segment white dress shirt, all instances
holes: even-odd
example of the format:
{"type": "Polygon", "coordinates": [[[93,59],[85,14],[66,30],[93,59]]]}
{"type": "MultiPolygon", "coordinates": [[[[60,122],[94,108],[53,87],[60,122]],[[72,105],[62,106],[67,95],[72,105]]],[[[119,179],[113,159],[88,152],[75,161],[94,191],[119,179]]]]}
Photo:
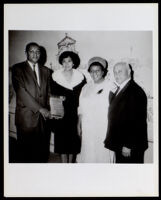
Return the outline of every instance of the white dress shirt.
{"type": "Polygon", "coordinates": [[[118,94],[125,86],[131,79],[129,77],[128,79],[123,82],[123,83],[119,85],[120,84],[117,84],[119,88],[119,89],[116,95],[118,95],[118,94]]]}
{"type": "MultiPolygon", "coordinates": [[[[39,74],[38,63],[36,63],[35,66],[35,70],[37,78],[38,85],[40,86],[40,79],[39,74]]],[[[28,60],[28,62],[32,70],[34,70],[33,67],[34,64],[32,63],[28,60]]]]}

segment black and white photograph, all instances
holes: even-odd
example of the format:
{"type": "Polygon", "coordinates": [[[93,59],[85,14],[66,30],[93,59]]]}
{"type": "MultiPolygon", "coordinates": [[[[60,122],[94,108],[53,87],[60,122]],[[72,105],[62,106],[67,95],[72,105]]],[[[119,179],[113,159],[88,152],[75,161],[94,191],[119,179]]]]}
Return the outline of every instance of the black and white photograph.
{"type": "MultiPolygon", "coordinates": [[[[60,28],[57,24],[51,26],[52,14],[56,16],[57,12],[66,8],[58,4],[56,8],[47,6],[46,8],[37,5],[39,21],[30,21],[34,14],[30,19],[28,24],[25,16],[24,20],[26,27],[22,24],[23,20],[19,18],[24,10],[34,10],[36,5],[29,5],[25,8],[21,5],[6,7],[6,12],[13,9],[18,11],[17,16],[21,22],[12,27],[10,15],[6,14],[8,21],[5,31],[6,36],[5,40],[6,80],[6,95],[8,102],[5,115],[9,117],[5,133],[5,151],[6,177],[5,182],[6,194],[26,197],[31,196],[82,196],[136,196],[157,195],[157,190],[158,134],[156,114],[157,98],[156,86],[157,82],[157,53],[156,43],[157,37],[154,26],[155,22],[151,20],[150,28],[137,28],[119,28],[116,22],[108,21],[114,28],[99,28],[99,22],[95,19],[96,25],[88,19],[87,23],[91,25],[91,29],[84,28],[83,21],[78,14],[76,18],[81,22],[83,27],[75,25],[77,20],[72,19],[72,15],[67,17],[70,21],[60,20],[64,17],[59,15],[60,28]],[[49,9],[48,17],[49,29],[41,24],[41,10],[49,9]],[[18,174],[18,185],[22,185],[20,179],[25,182],[22,190],[11,188],[17,172],[18,174]],[[95,183],[92,187],[85,188],[85,180],[82,176],[86,177],[89,183],[95,183]],[[63,191],[53,191],[52,186],[58,188],[63,183],[63,191]],[[28,186],[31,177],[33,188],[28,186]],[[126,184],[131,189],[126,192],[126,184]],[[39,182],[40,186],[36,188],[35,183],[39,182]],[[146,177],[147,173],[147,181],[140,176],[146,177]],[[75,180],[77,175],[80,182],[75,180]],[[155,175],[151,172],[156,169],[155,175]],[[46,180],[48,186],[44,187],[46,180]],[[145,190],[142,188],[146,182],[145,190]],[[121,182],[121,178],[126,179],[121,182]],[[112,185],[109,185],[112,179],[112,185]],[[113,189],[115,184],[117,188],[113,189]],[[25,179],[27,177],[27,185],[25,179]]],[[[66,4],[68,10],[81,12],[83,8],[77,5],[69,8],[66,4]]],[[[89,12],[93,17],[96,10],[106,9],[100,6],[89,12]]],[[[156,7],[151,5],[152,18],[156,7]]],[[[117,8],[113,5],[113,11],[117,8]]]]}
{"type": "Polygon", "coordinates": [[[9,70],[11,79],[9,86],[9,107],[9,112],[10,120],[9,129],[10,133],[9,158],[9,162],[35,163],[40,162],[81,163],[153,163],[153,102],[152,39],[152,31],[146,31],[65,31],[9,31],[9,70]]]}

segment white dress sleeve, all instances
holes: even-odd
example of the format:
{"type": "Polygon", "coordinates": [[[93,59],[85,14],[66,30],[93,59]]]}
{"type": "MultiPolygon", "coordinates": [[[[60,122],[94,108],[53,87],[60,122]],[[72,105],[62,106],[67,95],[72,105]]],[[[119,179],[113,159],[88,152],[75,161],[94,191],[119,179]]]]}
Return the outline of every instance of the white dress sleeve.
{"type": "Polygon", "coordinates": [[[79,98],[79,102],[78,111],[78,115],[82,115],[83,113],[82,104],[82,100],[85,86],[84,86],[81,91],[79,98]]]}

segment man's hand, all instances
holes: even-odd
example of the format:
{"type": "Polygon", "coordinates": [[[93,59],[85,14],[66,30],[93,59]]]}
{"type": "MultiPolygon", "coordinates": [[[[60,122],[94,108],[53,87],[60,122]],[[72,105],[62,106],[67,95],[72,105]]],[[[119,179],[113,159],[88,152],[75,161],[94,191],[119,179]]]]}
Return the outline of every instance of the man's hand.
{"type": "Polygon", "coordinates": [[[43,108],[39,108],[41,109],[39,111],[45,120],[48,118],[50,118],[50,113],[47,109],[43,108]]]}
{"type": "Polygon", "coordinates": [[[122,150],[122,155],[125,157],[129,157],[131,154],[131,149],[127,148],[128,147],[123,147],[122,150]]]}
{"type": "Polygon", "coordinates": [[[57,119],[62,119],[64,117],[60,116],[54,115],[50,113],[49,119],[54,119],[52,118],[59,120],[57,119]]]}

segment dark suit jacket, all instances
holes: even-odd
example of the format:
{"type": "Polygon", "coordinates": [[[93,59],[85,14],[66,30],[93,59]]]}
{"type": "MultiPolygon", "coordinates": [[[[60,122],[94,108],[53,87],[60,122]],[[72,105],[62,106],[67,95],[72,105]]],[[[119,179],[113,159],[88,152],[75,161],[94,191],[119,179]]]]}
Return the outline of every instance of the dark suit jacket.
{"type": "Polygon", "coordinates": [[[147,115],[147,98],[145,93],[141,87],[132,80],[131,79],[118,95],[114,97],[109,107],[108,118],[108,128],[106,137],[104,143],[105,143],[105,147],[109,149],[114,151],[118,151],[122,149],[123,146],[135,150],[143,150],[143,151],[148,148],[147,135],[147,121],[146,123],[147,115]]]}
{"type": "Polygon", "coordinates": [[[39,86],[34,76],[34,74],[32,70],[27,61],[25,62],[19,63],[13,66],[12,69],[12,81],[16,94],[16,105],[15,122],[16,126],[21,129],[27,131],[32,131],[32,129],[37,127],[38,125],[39,127],[39,121],[42,117],[39,111],[40,108],[48,108],[49,104],[48,99],[50,92],[50,71],[47,67],[38,65],[39,67],[40,87],[39,86]]]}

